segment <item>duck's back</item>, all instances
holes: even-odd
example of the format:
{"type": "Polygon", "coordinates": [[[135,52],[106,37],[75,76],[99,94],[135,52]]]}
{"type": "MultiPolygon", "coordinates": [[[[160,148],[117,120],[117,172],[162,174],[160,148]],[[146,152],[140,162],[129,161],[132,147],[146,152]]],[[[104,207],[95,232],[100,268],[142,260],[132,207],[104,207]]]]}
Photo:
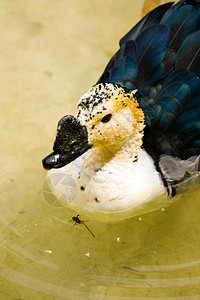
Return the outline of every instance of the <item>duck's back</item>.
{"type": "MultiPolygon", "coordinates": [[[[162,161],[164,157],[174,159],[175,164],[177,160],[185,161],[193,157],[192,161],[196,161],[192,168],[199,172],[199,166],[196,160],[200,153],[200,81],[199,77],[200,73],[200,1],[196,0],[187,0],[185,1],[180,1],[175,5],[168,3],[160,6],[153,10],[146,16],[120,40],[120,48],[110,61],[98,82],[111,82],[122,86],[130,90],[138,89],[135,95],[144,113],[146,126],[143,143],[144,148],[153,158],[158,169],[163,169],[162,161]]],[[[187,173],[188,160],[183,166],[183,173],[187,173]]]]}

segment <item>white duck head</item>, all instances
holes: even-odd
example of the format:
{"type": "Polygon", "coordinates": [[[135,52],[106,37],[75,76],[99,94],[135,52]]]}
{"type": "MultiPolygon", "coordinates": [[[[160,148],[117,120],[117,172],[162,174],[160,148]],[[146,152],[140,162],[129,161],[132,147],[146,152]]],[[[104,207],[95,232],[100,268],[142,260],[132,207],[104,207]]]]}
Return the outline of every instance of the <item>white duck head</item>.
{"type": "Polygon", "coordinates": [[[49,183],[51,191],[62,201],[80,213],[88,214],[94,218],[104,220],[113,220],[125,218],[142,213],[146,210],[155,210],[149,203],[153,196],[165,193],[161,178],[155,169],[153,161],[149,156],[142,148],[142,140],[144,132],[144,116],[143,112],[134,96],[134,92],[128,92],[120,86],[109,83],[103,84],[102,83],[94,86],[83,95],[78,104],[75,116],[66,116],[59,121],[56,138],[53,149],[55,151],[43,160],[43,164],[46,169],[53,169],[48,172],[47,179],[49,183]],[[73,182],[73,187],[76,191],[75,195],[69,199],[64,190],[70,178],[73,182]],[[58,174],[62,174],[62,184],[54,180],[58,174]]]}
{"type": "Polygon", "coordinates": [[[137,101],[134,99],[133,94],[127,92],[121,87],[111,84],[98,84],[85,93],[81,98],[78,104],[78,107],[76,115],[82,125],[86,126],[88,133],[88,142],[95,147],[110,147],[113,149],[118,148],[128,140],[135,136],[138,146],[141,146],[144,126],[144,116],[142,111],[139,107],[137,101]]]}

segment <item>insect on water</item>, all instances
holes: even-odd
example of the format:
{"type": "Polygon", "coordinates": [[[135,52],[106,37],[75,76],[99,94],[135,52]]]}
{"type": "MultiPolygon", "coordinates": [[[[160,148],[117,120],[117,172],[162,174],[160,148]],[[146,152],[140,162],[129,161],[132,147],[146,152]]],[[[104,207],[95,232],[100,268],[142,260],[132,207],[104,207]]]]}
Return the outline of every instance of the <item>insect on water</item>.
{"type": "Polygon", "coordinates": [[[71,221],[75,222],[74,223],[74,226],[78,225],[83,224],[86,228],[92,235],[95,239],[95,235],[93,233],[85,223],[86,222],[90,221],[88,220],[84,220],[86,221],[79,219],[79,215],[76,216],[73,216],[71,221]]]}

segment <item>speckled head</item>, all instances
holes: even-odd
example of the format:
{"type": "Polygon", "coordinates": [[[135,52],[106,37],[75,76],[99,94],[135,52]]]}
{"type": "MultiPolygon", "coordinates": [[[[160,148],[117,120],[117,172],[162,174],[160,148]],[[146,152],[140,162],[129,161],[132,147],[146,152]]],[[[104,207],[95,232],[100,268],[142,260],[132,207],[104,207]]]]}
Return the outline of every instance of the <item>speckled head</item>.
{"type": "Polygon", "coordinates": [[[56,139],[53,148],[54,152],[43,159],[43,165],[45,169],[58,168],[70,163],[92,147],[104,147],[113,153],[130,138],[132,139],[131,147],[139,148],[142,144],[143,131],[144,127],[144,116],[142,111],[132,93],[129,93],[119,86],[110,83],[105,85],[101,83],[93,87],[82,96],[78,104],[76,116],[70,116],[68,115],[62,118],[58,124],[56,139]]]}
{"type": "MultiPolygon", "coordinates": [[[[110,83],[100,83],[102,84],[95,85],[82,96],[78,104],[76,116],[80,120],[81,124],[87,127],[88,133],[88,141],[95,146],[106,146],[114,144],[118,144],[129,138],[131,136],[141,133],[143,134],[144,124],[144,115],[133,94],[128,92],[120,86],[110,83]]],[[[143,136],[137,137],[141,140],[143,136]]]]}

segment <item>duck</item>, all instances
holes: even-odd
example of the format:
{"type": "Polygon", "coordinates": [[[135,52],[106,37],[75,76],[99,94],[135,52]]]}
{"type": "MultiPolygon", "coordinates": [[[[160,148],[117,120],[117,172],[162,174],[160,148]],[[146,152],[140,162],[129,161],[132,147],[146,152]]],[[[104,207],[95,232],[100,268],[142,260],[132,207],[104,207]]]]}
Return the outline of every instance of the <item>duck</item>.
{"type": "Polygon", "coordinates": [[[185,193],[199,184],[200,172],[200,0],[181,0],[175,4],[171,2],[158,6],[141,19],[119,42],[120,47],[116,54],[112,57],[98,81],[79,99],[75,115],[66,115],[59,121],[52,153],[45,157],[42,162],[44,168],[48,170],[45,181],[50,193],[54,195],[63,205],[72,209],[78,213],[100,221],[118,221],[152,212],[167,207],[182,198],[185,193]]]}

